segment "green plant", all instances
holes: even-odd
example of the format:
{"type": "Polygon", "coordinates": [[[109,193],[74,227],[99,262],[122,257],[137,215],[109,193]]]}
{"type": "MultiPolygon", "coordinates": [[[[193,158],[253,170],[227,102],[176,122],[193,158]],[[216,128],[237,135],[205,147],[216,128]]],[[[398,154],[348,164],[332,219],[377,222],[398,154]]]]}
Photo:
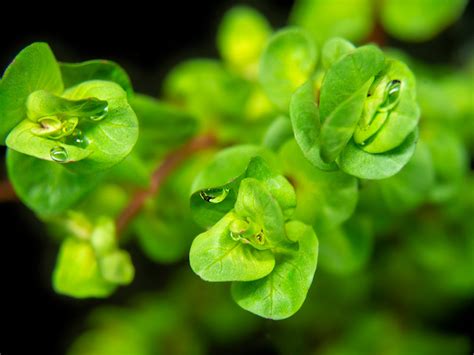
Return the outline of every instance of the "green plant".
{"type": "MultiPolygon", "coordinates": [[[[436,97],[450,93],[464,104],[461,114],[442,107],[451,116],[472,115],[473,109],[468,97],[469,85],[461,76],[433,88],[425,82],[438,78],[408,57],[394,51],[384,51],[374,43],[357,46],[341,36],[360,43],[373,25],[372,6],[366,1],[355,1],[320,22],[323,1],[297,1],[291,20],[294,25],[274,32],[264,16],[252,9],[240,6],[226,13],[216,40],[223,60],[197,59],[178,64],[165,79],[163,101],[134,92],[126,72],[115,62],[96,60],[75,64],[58,62],[46,43],[34,43],[20,52],[5,72],[0,83],[0,141],[8,147],[6,160],[9,180],[19,198],[43,220],[61,244],[53,277],[53,288],[59,293],[78,298],[110,296],[119,286],[131,284],[136,270],[124,246],[135,238],[146,256],[159,263],[175,263],[189,254],[191,269],[206,282],[231,282],[231,296],[240,307],[264,318],[285,319],[299,311],[313,282],[317,264],[327,272],[345,276],[362,268],[369,260],[376,234],[392,228],[398,217],[415,210],[424,203],[444,203],[466,188],[468,153],[463,142],[472,138],[472,133],[458,134],[463,122],[443,122],[445,118],[435,106],[436,97]],[[337,20],[353,14],[361,17],[351,25],[340,27],[337,20]],[[421,106],[427,122],[419,128],[421,106]],[[412,71],[424,79],[420,88],[412,71]]],[[[393,35],[418,41],[435,34],[465,5],[463,1],[453,2],[447,15],[434,10],[427,15],[423,29],[404,27],[395,1],[385,1],[381,11],[382,23],[393,35]]],[[[419,13],[422,0],[410,5],[413,13],[419,13]]],[[[463,279],[458,283],[468,290],[473,284],[463,279]]],[[[429,254],[424,260],[424,266],[431,267],[429,254]]],[[[157,313],[165,312],[159,304],[157,313]]]]}

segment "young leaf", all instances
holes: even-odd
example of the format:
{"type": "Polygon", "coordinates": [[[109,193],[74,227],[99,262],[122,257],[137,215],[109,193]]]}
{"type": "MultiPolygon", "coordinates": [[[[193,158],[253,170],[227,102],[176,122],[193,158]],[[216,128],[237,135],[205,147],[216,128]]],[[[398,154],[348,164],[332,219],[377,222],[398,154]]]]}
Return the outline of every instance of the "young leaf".
{"type": "Polygon", "coordinates": [[[418,128],[407,137],[403,143],[396,148],[390,151],[384,153],[376,154],[367,153],[359,147],[352,141],[348,144],[339,157],[338,162],[340,169],[349,174],[364,179],[383,179],[394,175],[400,171],[407,163],[414,153],[418,136],[418,128]]]}
{"type": "Polygon", "coordinates": [[[320,116],[322,124],[320,136],[321,148],[321,158],[328,163],[334,161],[345,146],[350,140],[360,118],[367,93],[374,78],[383,68],[385,59],[383,54],[376,46],[368,45],[359,48],[348,54],[330,68],[327,72],[321,87],[320,102],[320,116]]]}
{"type": "Polygon", "coordinates": [[[245,171],[250,161],[253,157],[260,156],[264,158],[271,168],[276,168],[278,165],[272,152],[265,148],[255,145],[240,145],[225,149],[216,154],[216,155],[212,161],[196,178],[193,183],[192,192],[200,191],[201,190],[218,186],[222,186],[234,180],[242,175],[245,171]]]}
{"type": "Polygon", "coordinates": [[[26,103],[27,111],[27,117],[31,120],[36,122],[41,118],[49,116],[54,116],[63,115],[67,117],[94,117],[102,115],[108,107],[107,102],[93,97],[89,97],[78,100],[70,100],[50,93],[50,92],[43,90],[37,90],[29,95],[26,103]]]}
{"type": "Polygon", "coordinates": [[[64,143],[62,141],[50,139],[37,135],[39,134],[32,133],[42,125],[27,119],[25,119],[16,126],[10,133],[7,138],[6,143],[9,148],[18,152],[40,159],[52,162],[57,162],[62,164],[78,162],[79,161],[87,158],[92,152],[91,150],[83,147],[64,143]]]}
{"type": "Polygon", "coordinates": [[[243,218],[251,224],[255,224],[261,232],[254,238],[258,240],[251,239],[251,244],[260,249],[265,249],[278,247],[283,248],[289,247],[290,243],[285,233],[284,226],[284,218],[281,208],[275,199],[266,188],[265,184],[254,178],[246,178],[241,181],[237,199],[235,205],[235,211],[238,216],[243,218]]]}
{"type": "Polygon", "coordinates": [[[376,85],[370,89],[371,93],[366,99],[364,111],[354,134],[354,141],[361,145],[362,149],[370,153],[383,153],[399,146],[405,139],[416,127],[418,123],[420,114],[420,110],[416,100],[415,78],[407,66],[403,63],[399,61],[388,59],[384,70],[377,76],[376,85]]]}
{"type": "Polygon", "coordinates": [[[306,32],[297,28],[287,28],[280,31],[273,35],[267,45],[261,58],[259,78],[263,88],[272,102],[280,109],[285,112],[288,111],[289,104],[291,96],[296,89],[309,79],[315,68],[317,61],[317,52],[313,42],[306,32]]]}
{"type": "Polygon", "coordinates": [[[99,264],[99,268],[102,276],[106,281],[111,282],[115,284],[122,285],[127,285],[131,283],[134,278],[135,270],[129,254],[125,251],[121,250],[115,250],[111,252],[98,259],[99,264]]]}
{"type": "Polygon", "coordinates": [[[105,60],[90,60],[80,63],[59,63],[62,79],[66,89],[77,85],[83,82],[93,80],[101,80],[114,82],[122,87],[130,97],[133,93],[133,88],[128,75],[123,68],[113,61],[105,60]]]}
{"type": "Polygon", "coordinates": [[[0,83],[0,144],[4,144],[5,139],[11,130],[20,122],[26,118],[26,100],[31,93],[38,90],[45,90],[54,94],[61,94],[63,90],[63,84],[58,64],[49,46],[45,43],[35,43],[23,49],[16,57],[6,70],[0,83]]]}
{"type": "Polygon", "coordinates": [[[232,296],[239,306],[253,313],[263,317],[277,320],[287,318],[297,312],[304,302],[308,290],[311,285],[316,268],[318,255],[318,241],[312,228],[298,221],[291,221],[286,224],[286,233],[290,239],[299,243],[299,250],[287,251],[276,255],[276,263],[272,272],[267,276],[256,281],[244,282],[233,282],[232,287],[232,296]]]}
{"type": "Polygon", "coordinates": [[[207,228],[213,225],[232,209],[236,200],[238,187],[241,179],[243,178],[248,165],[252,158],[258,156],[263,157],[273,170],[277,165],[274,155],[268,150],[260,146],[252,145],[240,145],[223,150],[217,154],[209,165],[197,175],[192,185],[191,206],[191,210],[194,220],[200,225],[207,228]]]}
{"type": "Polygon", "coordinates": [[[22,201],[37,214],[44,217],[58,215],[72,207],[76,204],[101,181],[103,174],[80,175],[71,172],[60,164],[39,159],[19,153],[8,148],[7,155],[7,165],[9,178],[16,192],[22,201]]]}
{"type": "Polygon", "coordinates": [[[94,97],[107,102],[108,106],[105,116],[80,123],[78,126],[82,131],[84,135],[84,139],[87,143],[87,150],[91,151],[90,156],[86,159],[81,161],[76,164],[69,164],[66,166],[72,170],[84,173],[88,173],[109,168],[121,161],[130,153],[138,137],[138,124],[136,116],[127,101],[127,97],[125,91],[118,85],[112,82],[102,81],[87,81],[65,91],[63,96],[68,99],[78,100],[90,97],[94,97]]]}
{"type": "Polygon", "coordinates": [[[265,17],[255,10],[249,7],[243,6],[237,6],[228,11],[223,18],[218,31],[217,43],[220,53],[223,58],[231,67],[245,76],[251,78],[257,74],[258,63],[265,44],[271,33],[271,28],[265,17]]]}
{"type": "Polygon", "coordinates": [[[263,158],[257,156],[251,159],[244,176],[254,178],[262,182],[267,191],[269,192],[279,205],[285,218],[289,218],[293,213],[296,206],[296,200],[295,189],[287,179],[283,176],[278,174],[274,171],[272,171],[263,158]]]}
{"type": "Polygon", "coordinates": [[[320,140],[319,136],[320,130],[320,120],[319,111],[315,101],[315,95],[313,87],[313,82],[310,80],[300,87],[292,96],[290,103],[290,116],[295,138],[303,153],[310,162],[317,167],[323,170],[337,170],[338,168],[334,162],[330,163],[326,163],[321,159],[320,148],[320,140]]]}
{"type": "Polygon", "coordinates": [[[326,70],[327,70],[338,61],[345,55],[353,51],[355,47],[352,43],[342,38],[336,37],[325,42],[323,47],[321,56],[322,64],[326,70]]]}
{"type": "Polygon", "coordinates": [[[334,162],[351,138],[356,128],[361,115],[365,98],[373,80],[369,80],[363,85],[346,100],[334,109],[331,114],[326,119],[322,125],[319,139],[321,143],[320,152],[322,160],[327,163],[334,162]]]}
{"type": "Polygon", "coordinates": [[[206,281],[247,281],[259,279],[267,275],[273,270],[275,263],[275,259],[272,253],[267,250],[258,250],[250,245],[234,239],[231,235],[229,225],[235,220],[239,218],[235,213],[230,212],[209,230],[199,235],[193,242],[190,252],[190,262],[192,270],[206,281]]]}
{"type": "Polygon", "coordinates": [[[97,297],[106,297],[113,293],[116,288],[116,284],[106,281],[102,276],[99,270],[99,266],[92,246],[87,242],[78,240],[70,236],[62,243],[53,275],[53,286],[56,292],[66,295],[78,298],[97,297]]]}

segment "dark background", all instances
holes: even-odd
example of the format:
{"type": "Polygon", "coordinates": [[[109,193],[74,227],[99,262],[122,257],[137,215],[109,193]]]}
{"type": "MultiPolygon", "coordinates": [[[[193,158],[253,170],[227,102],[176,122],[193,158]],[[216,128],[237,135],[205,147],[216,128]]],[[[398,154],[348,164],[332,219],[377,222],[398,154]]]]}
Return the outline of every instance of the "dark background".
{"type": "MultiPolygon", "coordinates": [[[[195,57],[216,57],[215,40],[217,26],[224,12],[234,4],[250,4],[263,12],[270,20],[274,27],[282,27],[285,23],[293,1],[271,1],[209,1],[189,2],[160,0],[147,5],[135,1],[127,5],[118,1],[113,4],[63,2],[61,6],[50,4],[32,5],[24,3],[4,11],[0,24],[0,72],[22,48],[34,41],[48,41],[59,60],[75,62],[97,58],[111,59],[121,64],[130,75],[136,90],[155,96],[160,93],[160,84],[165,74],[180,60],[195,57]]],[[[54,294],[50,285],[50,277],[55,260],[56,246],[49,240],[42,226],[29,211],[18,203],[0,204],[0,351],[1,355],[26,354],[63,354],[75,332],[80,331],[83,318],[87,312],[102,301],[78,301],[54,294]]],[[[474,3],[470,2],[468,9],[460,21],[445,31],[435,40],[423,44],[407,45],[388,38],[388,43],[403,48],[412,54],[429,62],[457,62],[463,45],[470,37],[472,46],[472,28],[474,21],[474,3]]],[[[472,323],[473,306],[463,310],[436,326],[440,330],[473,334],[472,323]]],[[[269,344],[255,342],[246,344],[245,353],[274,353],[269,344]]],[[[150,267],[156,274],[165,275],[168,268],[149,263],[141,257],[134,257],[140,264],[137,269],[150,267]]],[[[137,275],[139,288],[152,291],[161,282],[146,280],[137,275]]],[[[117,303],[126,298],[129,293],[125,287],[108,301],[117,303]]],[[[4,180],[5,170],[3,161],[4,147],[0,147],[0,178],[4,180]]],[[[216,349],[216,353],[237,353],[245,349],[216,349]]]]}

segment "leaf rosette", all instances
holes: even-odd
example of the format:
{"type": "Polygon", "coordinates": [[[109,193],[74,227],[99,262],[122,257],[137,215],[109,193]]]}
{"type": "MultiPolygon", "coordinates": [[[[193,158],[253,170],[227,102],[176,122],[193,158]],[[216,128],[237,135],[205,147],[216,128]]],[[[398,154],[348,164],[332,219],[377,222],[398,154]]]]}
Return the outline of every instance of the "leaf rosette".
{"type": "Polygon", "coordinates": [[[138,137],[138,123],[135,114],[128,103],[126,90],[130,90],[128,78],[121,68],[112,62],[102,61],[94,61],[78,64],[59,64],[48,46],[43,43],[34,43],[21,51],[7,69],[0,84],[0,139],[12,150],[44,160],[63,164],[72,171],[83,173],[90,173],[107,169],[124,159],[130,152],[138,137]]]}
{"type": "Polygon", "coordinates": [[[320,169],[327,170],[335,170],[339,168],[350,175],[366,179],[382,179],[396,174],[409,160],[413,154],[417,137],[417,129],[420,113],[415,94],[415,79],[408,67],[400,61],[388,58],[375,45],[367,45],[357,48],[345,40],[335,38],[325,43],[322,52],[323,63],[325,70],[321,84],[314,80],[310,80],[299,88],[293,95],[290,104],[290,115],[296,140],[308,160],[320,169]]]}
{"type": "Polygon", "coordinates": [[[20,52],[6,70],[0,84],[0,142],[8,146],[7,163],[9,177],[19,197],[38,214],[44,217],[61,214],[76,203],[102,179],[105,171],[121,162],[129,155],[138,137],[138,123],[136,115],[128,103],[128,98],[132,92],[130,81],[125,71],[112,61],[96,60],[80,63],[58,63],[48,45],[44,43],[34,43],[20,52]],[[30,173],[24,174],[27,167],[30,173]]]}
{"type": "Polygon", "coordinates": [[[104,217],[98,218],[96,222],[92,223],[83,215],[76,213],[70,213],[67,219],[62,223],[75,232],[64,240],[61,245],[52,279],[55,292],[77,298],[83,298],[94,297],[99,298],[106,297],[113,293],[119,285],[127,285],[132,282],[135,272],[130,256],[127,252],[118,248],[116,238],[115,226],[112,219],[104,217]]]}
{"type": "Polygon", "coordinates": [[[232,293],[235,300],[241,307],[263,317],[274,319],[281,319],[289,317],[301,307],[312,281],[317,261],[318,244],[316,236],[312,228],[298,221],[291,220],[296,204],[296,194],[291,183],[274,168],[274,157],[270,152],[255,146],[238,146],[225,150],[217,155],[214,161],[197,178],[194,185],[195,191],[191,198],[191,207],[197,222],[209,229],[195,238],[190,251],[190,263],[193,271],[206,281],[219,282],[233,282],[232,293]],[[226,167],[234,163],[234,169],[230,174],[226,167]]]}

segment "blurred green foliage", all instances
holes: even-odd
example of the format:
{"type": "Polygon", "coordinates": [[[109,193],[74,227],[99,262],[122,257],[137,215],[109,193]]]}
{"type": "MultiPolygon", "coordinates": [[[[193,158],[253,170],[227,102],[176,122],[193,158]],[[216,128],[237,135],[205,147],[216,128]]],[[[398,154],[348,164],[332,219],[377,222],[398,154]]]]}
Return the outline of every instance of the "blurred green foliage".
{"type": "Polygon", "coordinates": [[[402,355],[465,354],[471,352],[468,336],[447,331],[442,323],[474,301],[474,81],[474,52],[466,51],[461,64],[427,64],[396,48],[382,48],[366,44],[387,35],[400,41],[419,42],[431,40],[457,20],[468,2],[464,0],[444,1],[298,0],[289,16],[290,27],[274,31],[263,14],[241,5],[226,13],[217,32],[217,47],[222,59],[189,59],[173,68],[164,80],[161,99],[134,93],[126,74],[116,63],[99,61],[58,65],[43,44],[32,49],[44,51],[38,64],[21,69],[32,53],[25,51],[5,74],[0,85],[0,110],[7,113],[0,122],[2,142],[26,112],[12,106],[11,96],[30,96],[30,90],[48,89],[59,96],[64,89],[93,79],[105,80],[122,92],[123,107],[132,107],[140,125],[140,137],[130,154],[107,171],[81,176],[59,164],[18,153],[13,142],[7,157],[9,175],[21,200],[47,224],[53,240],[61,244],[53,279],[55,291],[79,298],[108,296],[125,284],[135,293],[124,306],[101,305],[88,316],[86,330],[70,341],[68,355],[149,354],[206,354],[251,348],[256,339],[264,339],[267,348],[281,354],[385,354],[402,355]],[[117,240],[113,222],[138,192],[150,185],[155,167],[166,160],[168,154],[191,138],[212,131],[220,145],[194,154],[177,166],[117,240]],[[152,281],[160,291],[142,294],[139,275],[150,270],[132,258],[147,258],[154,263],[170,265],[165,278],[159,272],[140,276],[152,281]],[[28,89],[26,83],[40,71],[50,71],[50,80],[28,89]],[[404,85],[399,97],[387,97],[387,87],[404,85]],[[247,234],[257,224],[269,234],[247,234]],[[14,86],[10,80],[23,69],[24,76],[14,86]],[[195,276],[187,264],[189,249],[191,268],[209,284],[195,276]],[[276,322],[264,320],[254,314],[273,319],[293,317],[276,322]],[[391,116],[380,114],[389,105],[391,116]]]}

